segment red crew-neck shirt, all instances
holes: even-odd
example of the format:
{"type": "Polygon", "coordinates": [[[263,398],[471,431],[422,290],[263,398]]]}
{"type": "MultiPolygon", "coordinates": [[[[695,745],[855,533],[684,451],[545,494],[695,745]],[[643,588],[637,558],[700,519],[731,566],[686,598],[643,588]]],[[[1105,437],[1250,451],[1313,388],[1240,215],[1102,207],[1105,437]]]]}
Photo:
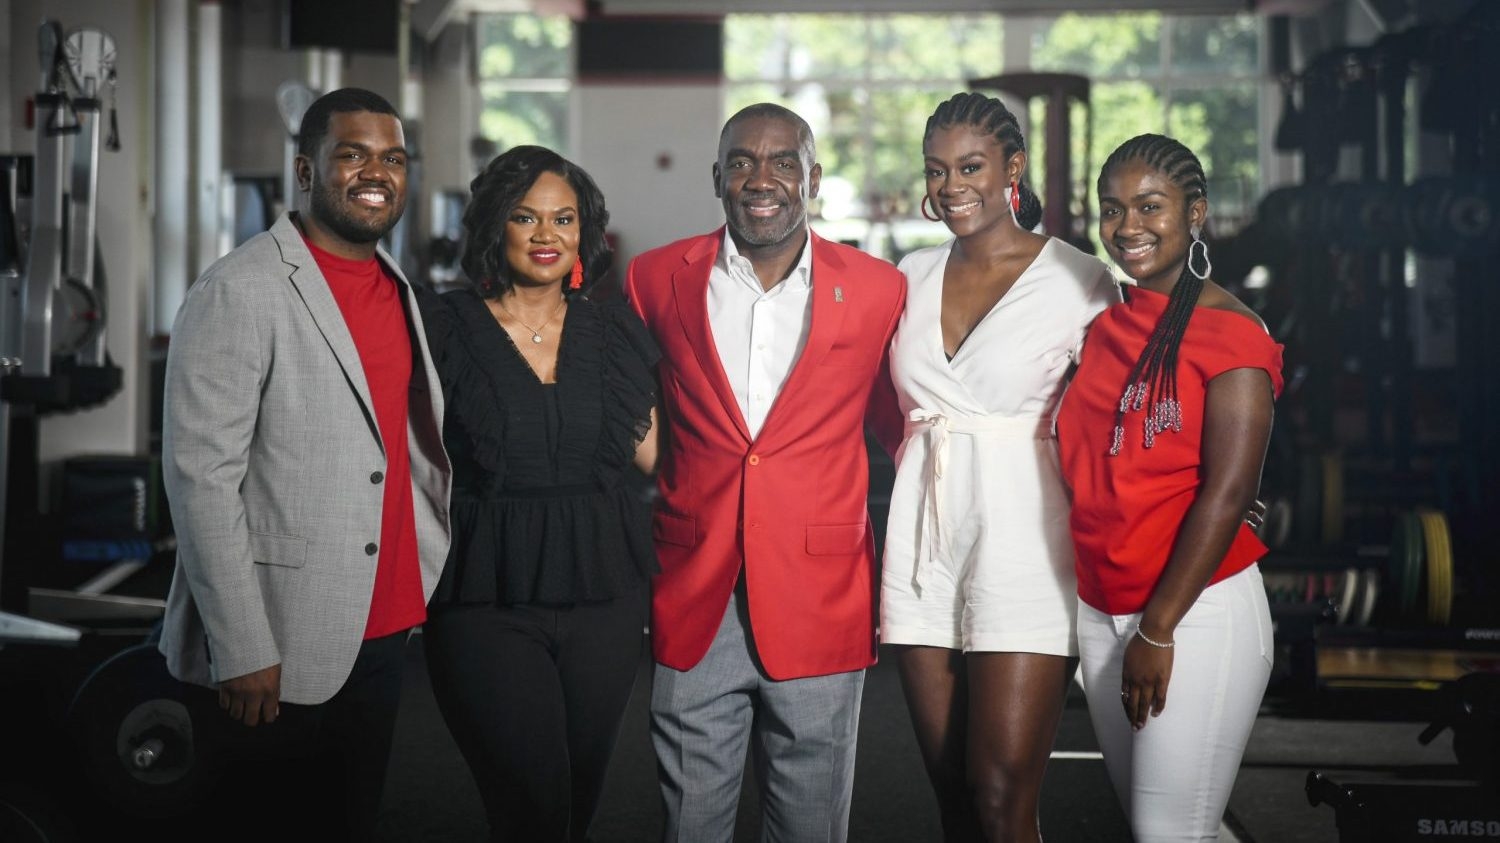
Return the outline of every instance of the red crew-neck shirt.
{"type": "Polygon", "coordinates": [[[378,259],[352,260],[335,255],[307,243],[340,309],[355,344],[370,392],[373,412],[386,452],[385,466],[371,465],[371,475],[355,478],[352,482],[378,482],[383,486],[382,516],[376,575],[364,639],[369,640],[412,628],[425,621],[426,615],[417,542],[407,434],[409,391],[413,362],[410,327],[401,285],[378,259]]]}

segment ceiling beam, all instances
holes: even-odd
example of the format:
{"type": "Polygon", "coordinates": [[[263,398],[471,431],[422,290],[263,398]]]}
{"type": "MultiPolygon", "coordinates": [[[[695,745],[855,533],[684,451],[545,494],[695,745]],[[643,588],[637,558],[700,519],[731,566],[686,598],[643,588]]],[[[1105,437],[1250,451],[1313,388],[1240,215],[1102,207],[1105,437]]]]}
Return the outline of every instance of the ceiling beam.
{"type": "Polygon", "coordinates": [[[1126,11],[1160,11],[1178,14],[1208,13],[1215,14],[1233,14],[1247,10],[1247,0],[600,0],[599,4],[607,14],[687,14],[706,15],[740,13],[917,13],[994,12],[1019,15],[1052,15],[1068,11],[1106,13],[1126,11]]]}
{"type": "Polygon", "coordinates": [[[426,42],[435,41],[450,21],[457,5],[457,0],[414,0],[409,11],[409,19],[412,29],[426,42]]]}

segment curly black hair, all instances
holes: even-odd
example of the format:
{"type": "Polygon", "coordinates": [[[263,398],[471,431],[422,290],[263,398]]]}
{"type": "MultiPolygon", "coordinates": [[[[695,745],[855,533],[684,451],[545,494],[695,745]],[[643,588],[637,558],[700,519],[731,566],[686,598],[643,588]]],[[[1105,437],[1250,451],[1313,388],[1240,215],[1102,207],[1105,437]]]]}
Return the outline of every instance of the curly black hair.
{"type": "Polygon", "coordinates": [[[542,173],[550,172],[565,179],[577,195],[580,232],[579,255],[584,267],[585,290],[590,289],[610,271],[613,256],[604,235],[610,218],[602,193],[585,170],[550,149],[530,144],[512,148],[494,158],[470,184],[471,197],[463,216],[465,243],[461,265],[479,293],[486,298],[496,298],[513,287],[513,269],[505,259],[504,230],[512,212],[542,173]]]}
{"type": "MultiPolygon", "coordinates": [[[[968,126],[981,133],[992,135],[1000,146],[1007,161],[1018,151],[1026,151],[1025,141],[1016,117],[999,99],[975,92],[961,92],[939,105],[927,121],[923,136],[924,145],[937,129],[958,126],[968,126]]],[[[1033,230],[1042,218],[1042,206],[1039,198],[1023,179],[1018,184],[1020,199],[1017,222],[1024,229],[1033,230]]]]}

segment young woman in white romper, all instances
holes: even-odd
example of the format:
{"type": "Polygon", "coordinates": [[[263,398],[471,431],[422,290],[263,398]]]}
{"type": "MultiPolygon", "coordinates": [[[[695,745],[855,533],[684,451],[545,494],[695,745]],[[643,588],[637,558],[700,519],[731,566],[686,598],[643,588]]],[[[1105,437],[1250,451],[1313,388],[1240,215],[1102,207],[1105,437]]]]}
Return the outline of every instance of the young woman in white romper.
{"type": "Polygon", "coordinates": [[[1120,298],[1105,264],[1058,239],[1032,233],[1041,211],[1036,195],[1019,183],[1027,157],[1015,117],[997,99],[965,92],[940,105],[925,126],[925,213],[945,221],[956,239],[910,255],[899,264],[909,283],[906,309],[891,345],[891,377],[907,426],[898,453],[883,562],[881,639],[896,646],[909,709],[949,840],[1037,840],[1037,797],[1076,659],[1076,589],[1067,500],[1059,474],[1052,419],[1075,351],[1093,317],[1120,298]]]}

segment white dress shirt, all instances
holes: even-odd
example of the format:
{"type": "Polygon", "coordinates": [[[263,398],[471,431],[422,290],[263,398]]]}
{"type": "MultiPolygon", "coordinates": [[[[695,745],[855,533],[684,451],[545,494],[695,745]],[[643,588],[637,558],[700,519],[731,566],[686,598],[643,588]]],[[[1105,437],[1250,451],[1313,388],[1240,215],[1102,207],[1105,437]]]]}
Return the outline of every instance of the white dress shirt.
{"type": "Polygon", "coordinates": [[[708,317],[717,352],[751,436],[755,439],[805,345],[811,324],[811,236],[790,273],[767,292],[762,286],[749,259],[740,255],[726,228],[723,244],[710,274],[707,295],[708,317]]]}

